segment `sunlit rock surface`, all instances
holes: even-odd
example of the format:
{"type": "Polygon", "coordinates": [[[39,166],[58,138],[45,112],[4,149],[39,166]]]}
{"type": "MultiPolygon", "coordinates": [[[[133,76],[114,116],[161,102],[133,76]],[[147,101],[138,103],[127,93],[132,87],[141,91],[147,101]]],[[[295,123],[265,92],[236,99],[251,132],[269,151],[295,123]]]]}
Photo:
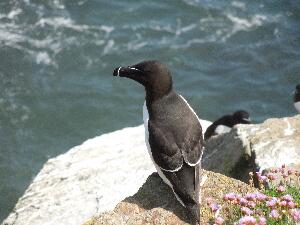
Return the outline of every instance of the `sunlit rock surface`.
{"type": "MultiPolygon", "coordinates": [[[[155,169],[148,155],[144,139],[144,127],[142,125],[136,127],[128,128],[102,135],[86,141],[81,145],[73,148],[66,153],[49,160],[42,169],[28,188],[25,193],[18,201],[13,211],[2,224],[15,225],[33,224],[36,225],[48,225],[57,224],[72,225],[81,224],[94,215],[103,211],[113,209],[117,203],[126,197],[134,194],[142,185],[148,176],[155,171],[155,169]]],[[[212,123],[202,120],[201,123],[204,130],[212,123]]]]}
{"type": "MultiPolygon", "coordinates": [[[[203,156],[203,168],[228,175],[232,172],[232,170],[237,164],[241,164],[241,158],[250,159],[247,161],[243,161],[245,168],[247,163],[254,163],[257,169],[262,170],[273,167],[279,167],[283,164],[292,167],[299,167],[300,163],[300,115],[296,116],[292,117],[269,119],[260,124],[244,125],[241,124],[236,126],[228,133],[211,138],[206,144],[206,150],[203,156]]],[[[240,170],[244,168],[237,168],[240,170]]]]}

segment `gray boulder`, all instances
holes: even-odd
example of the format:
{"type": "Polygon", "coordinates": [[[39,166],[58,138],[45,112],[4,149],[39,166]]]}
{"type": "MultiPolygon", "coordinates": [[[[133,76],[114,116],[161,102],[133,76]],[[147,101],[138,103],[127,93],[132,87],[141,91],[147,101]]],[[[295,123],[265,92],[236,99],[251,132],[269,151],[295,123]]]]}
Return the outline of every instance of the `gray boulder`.
{"type": "Polygon", "coordinates": [[[236,175],[238,170],[239,176],[245,177],[248,172],[256,169],[263,170],[274,167],[280,167],[283,163],[290,167],[298,168],[300,164],[300,115],[296,116],[277,119],[268,119],[261,124],[243,125],[241,124],[237,125],[228,133],[210,138],[206,144],[206,149],[203,156],[203,162],[202,167],[205,169],[221,173],[232,176],[236,175]]]}

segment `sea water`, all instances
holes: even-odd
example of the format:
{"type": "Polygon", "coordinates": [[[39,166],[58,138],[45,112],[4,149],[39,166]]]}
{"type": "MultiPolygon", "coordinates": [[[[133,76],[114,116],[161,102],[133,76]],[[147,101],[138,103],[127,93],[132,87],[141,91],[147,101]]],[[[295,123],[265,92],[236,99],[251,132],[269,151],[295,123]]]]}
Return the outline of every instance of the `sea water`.
{"type": "Polygon", "coordinates": [[[273,0],[259,1],[173,0],[166,1],[154,0],[109,0],[1,0],[0,5],[0,221],[6,217],[47,159],[58,155],[89,138],[124,127],[142,124],[142,107],[144,99],[144,89],[138,84],[126,79],[113,77],[112,73],[115,67],[134,64],[145,59],[157,59],[168,65],[173,74],[174,88],[187,99],[200,118],[212,120],[239,109],[247,110],[255,124],[271,117],[291,116],[296,114],[292,101],[292,93],[297,83],[300,83],[300,2],[293,0],[273,0]]]}

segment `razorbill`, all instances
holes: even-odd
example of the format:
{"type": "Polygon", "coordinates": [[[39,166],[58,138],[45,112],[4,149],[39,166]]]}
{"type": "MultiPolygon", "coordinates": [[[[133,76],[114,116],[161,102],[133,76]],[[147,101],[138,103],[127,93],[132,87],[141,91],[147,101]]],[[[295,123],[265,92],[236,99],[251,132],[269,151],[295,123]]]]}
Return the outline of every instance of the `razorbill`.
{"type": "Polygon", "coordinates": [[[207,140],[211,137],[211,136],[229,132],[234,125],[239,124],[247,124],[251,123],[250,116],[249,118],[249,113],[243,110],[240,110],[235,112],[231,115],[226,115],[218,119],[209,126],[206,131],[204,135],[204,139],[207,140]]]}
{"type": "Polygon", "coordinates": [[[296,87],[296,89],[294,95],[294,105],[297,111],[300,113],[300,85],[299,83],[296,87]]]}
{"type": "Polygon", "coordinates": [[[158,173],[165,183],[171,187],[178,201],[187,209],[191,216],[193,223],[200,223],[200,208],[199,204],[200,198],[200,176],[201,160],[203,145],[202,129],[198,117],[184,98],[173,90],[171,73],[167,67],[158,61],[145,61],[131,66],[116,68],[113,73],[114,76],[126,77],[136,81],[144,86],[146,93],[145,102],[143,108],[143,117],[145,129],[145,139],[149,154],[156,168],[158,173]]]}

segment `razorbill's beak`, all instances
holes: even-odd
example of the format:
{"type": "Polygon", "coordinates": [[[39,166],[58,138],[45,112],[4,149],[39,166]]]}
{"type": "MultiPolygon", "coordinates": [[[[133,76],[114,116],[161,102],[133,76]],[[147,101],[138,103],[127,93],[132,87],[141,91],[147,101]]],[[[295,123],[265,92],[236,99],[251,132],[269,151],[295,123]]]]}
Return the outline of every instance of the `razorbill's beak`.
{"type": "Polygon", "coordinates": [[[127,66],[129,67],[119,67],[114,70],[113,75],[114,76],[126,77],[136,81],[144,85],[145,83],[145,76],[143,76],[143,71],[134,67],[133,67],[127,66]]]}
{"type": "Polygon", "coordinates": [[[131,77],[138,73],[141,73],[142,71],[136,68],[132,67],[119,67],[115,69],[113,73],[113,76],[117,76],[124,77],[133,78],[131,77]]]}

